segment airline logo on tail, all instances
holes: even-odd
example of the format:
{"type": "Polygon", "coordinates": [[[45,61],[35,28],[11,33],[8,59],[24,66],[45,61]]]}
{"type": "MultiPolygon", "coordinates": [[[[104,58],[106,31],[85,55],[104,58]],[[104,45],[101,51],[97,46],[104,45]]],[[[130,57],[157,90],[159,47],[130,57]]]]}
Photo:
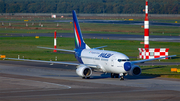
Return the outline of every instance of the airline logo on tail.
{"type": "Polygon", "coordinates": [[[76,15],[75,11],[74,10],[72,11],[73,15],[73,23],[74,27],[75,41],[75,45],[76,49],[85,49],[86,47],[86,45],[84,41],[83,40],[82,35],[78,21],[76,15]]]}
{"type": "Polygon", "coordinates": [[[74,22],[74,27],[75,39],[75,44],[79,47],[81,47],[81,41],[79,33],[77,29],[76,22],[74,22]]]}

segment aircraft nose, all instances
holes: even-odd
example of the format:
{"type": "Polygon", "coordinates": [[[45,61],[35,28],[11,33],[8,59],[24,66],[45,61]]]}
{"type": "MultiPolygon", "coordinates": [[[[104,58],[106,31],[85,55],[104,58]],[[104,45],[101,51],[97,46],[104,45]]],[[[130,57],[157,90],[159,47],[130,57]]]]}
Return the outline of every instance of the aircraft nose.
{"type": "Polygon", "coordinates": [[[131,69],[131,63],[129,62],[125,62],[124,64],[124,68],[127,72],[128,71],[131,69]]]}

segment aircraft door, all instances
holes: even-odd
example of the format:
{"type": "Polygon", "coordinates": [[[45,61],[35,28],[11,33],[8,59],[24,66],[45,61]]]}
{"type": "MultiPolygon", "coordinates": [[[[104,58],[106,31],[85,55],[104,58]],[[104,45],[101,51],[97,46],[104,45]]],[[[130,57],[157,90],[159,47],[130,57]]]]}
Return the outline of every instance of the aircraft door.
{"type": "Polygon", "coordinates": [[[111,59],[111,67],[114,67],[115,58],[114,55],[111,59]]]}

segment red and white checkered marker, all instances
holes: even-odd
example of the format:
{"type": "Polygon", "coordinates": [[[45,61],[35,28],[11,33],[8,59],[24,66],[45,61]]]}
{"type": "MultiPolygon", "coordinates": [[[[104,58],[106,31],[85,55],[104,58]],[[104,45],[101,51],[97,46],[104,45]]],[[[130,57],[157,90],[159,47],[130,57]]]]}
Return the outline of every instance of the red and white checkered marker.
{"type": "MultiPolygon", "coordinates": [[[[168,52],[169,48],[138,48],[139,50],[139,58],[144,59],[148,59],[157,58],[161,57],[168,56],[168,52]]],[[[168,59],[167,57],[166,59],[168,59]]]]}

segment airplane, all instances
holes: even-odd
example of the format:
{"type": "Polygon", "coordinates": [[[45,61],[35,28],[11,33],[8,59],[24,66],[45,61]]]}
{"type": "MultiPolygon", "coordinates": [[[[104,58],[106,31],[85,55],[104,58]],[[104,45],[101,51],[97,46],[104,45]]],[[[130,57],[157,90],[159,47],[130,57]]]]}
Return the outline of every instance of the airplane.
{"type": "MultiPolygon", "coordinates": [[[[134,64],[139,63],[143,63],[149,61],[166,58],[168,57],[163,57],[151,59],[140,60],[134,61],[130,61],[129,57],[122,53],[113,51],[103,50],[101,50],[99,49],[107,46],[95,47],[97,48],[91,48],[87,45],[83,39],[83,38],[75,11],[74,10],[72,11],[73,19],[74,36],[75,42],[75,49],[73,50],[60,49],[56,49],[56,50],[61,51],[71,52],[74,53],[75,57],[78,61],[79,63],[62,62],[56,61],[51,61],[33,60],[24,59],[6,58],[7,59],[20,60],[27,61],[40,62],[51,63],[60,64],[75,65],[77,66],[76,73],[84,79],[86,78],[89,79],[92,74],[93,70],[97,70],[101,71],[105,73],[111,73],[111,78],[119,78],[120,75],[120,80],[124,80],[124,76],[128,75],[137,76],[141,74],[141,68],[137,65],[134,64]]],[[[37,47],[40,48],[46,49],[50,49],[54,50],[54,48],[44,47],[37,47]]],[[[169,57],[173,57],[177,55],[171,55],[173,56],[167,56],[169,57]]]]}

